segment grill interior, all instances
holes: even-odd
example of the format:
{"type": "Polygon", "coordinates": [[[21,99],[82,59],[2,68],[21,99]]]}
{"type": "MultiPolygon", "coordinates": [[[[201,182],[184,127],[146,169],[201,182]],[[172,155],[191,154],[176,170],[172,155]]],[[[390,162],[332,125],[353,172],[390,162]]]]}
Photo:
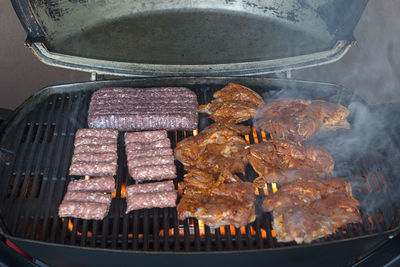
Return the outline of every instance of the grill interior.
{"type": "MultiPolygon", "coordinates": [[[[268,213],[263,213],[260,205],[265,194],[272,194],[277,187],[269,183],[265,188],[258,189],[257,204],[257,218],[255,222],[244,227],[238,228],[227,226],[216,229],[211,229],[195,219],[188,219],[182,222],[177,220],[176,210],[172,208],[140,210],[125,214],[126,204],[121,189],[133,182],[127,170],[123,139],[123,133],[119,133],[117,187],[108,216],[102,221],[90,221],[78,219],[62,219],[57,216],[57,209],[66,191],[69,180],[83,178],[67,176],[73,150],[74,135],[77,129],[87,127],[87,111],[91,95],[95,89],[90,88],[86,90],[59,90],[43,93],[41,98],[19,110],[19,115],[3,130],[1,145],[0,177],[0,211],[6,234],[19,238],[52,243],[86,247],[125,250],[162,252],[167,251],[183,252],[196,251],[228,251],[262,249],[298,246],[305,246],[292,243],[280,243],[276,241],[275,234],[271,227],[272,215],[268,213]]],[[[363,223],[342,227],[334,235],[314,241],[315,244],[385,233],[397,230],[399,223],[399,205],[394,193],[398,183],[395,170],[390,160],[391,155],[384,151],[372,151],[367,155],[362,155],[351,161],[336,158],[335,174],[346,178],[352,182],[354,196],[362,202],[361,210],[363,223]],[[380,199],[379,203],[371,210],[368,205],[372,199],[380,199]]],[[[221,88],[225,84],[213,84],[209,85],[185,85],[196,92],[200,105],[211,101],[213,92],[221,88]]],[[[345,106],[350,100],[337,92],[326,94],[320,90],[320,98],[332,101],[341,101],[345,106]]],[[[193,134],[193,132],[176,131],[168,133],[173,147],[182,139],[193,134]]],[[[254,130],[247,138],[250,143],[261,142],[269,138],[268,134],[254,130]]],[[[275,94],[278,89],[264,85],[250,87],[262,95],[275,94]]],[[[199,131],[212,122],[206,116],[200,115],[199,131]]],[[[257,175],[249,166],[244,179],[251,182],[257,175]]],[[[183,179],[183,169],[180,163],[176,162],[179,180],[183,179]]],[[[340,131],[331,134],[339,135],[340,131]]],[[[304,90],[305,98],[308,91],[304,90]]]]}

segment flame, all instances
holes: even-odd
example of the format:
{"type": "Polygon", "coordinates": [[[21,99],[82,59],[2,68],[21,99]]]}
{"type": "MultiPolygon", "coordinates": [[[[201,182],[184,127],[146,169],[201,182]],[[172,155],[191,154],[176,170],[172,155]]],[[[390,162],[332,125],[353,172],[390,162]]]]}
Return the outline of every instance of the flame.
{"type": "Polygon", "coordinates": [[[259,196],[259,189],[257,188],[255,188],[255,195],[259,196]]]}
{"type": "Polygon", "coordinates": [[[260,228],[261,235],[262,239],[266,239],[267,237],[267,233],[264,229],[260,228]]]}
{"type": "Polygon", "coordinates": [[[261,131],[262,140],[265,142],[266,141],[267,141],[266,133],[263,131],[261,131]]]}
{"type": "Polygon", "coordinates": [[[272,183],[272,189],[274,193],[278,190],[277,188],[277,184],[276,183],[272,183]]]}
{"type": "Polygon", "coordinates": [[[253,127],[252,128],[253,135],[254,139],[254,141],[257,145],[258,141],[258,138],[256,129],[253,127]]]}
{"type": "Polygon", "coordinates": [[[205,235],[205,225],[203,221],[199,220],[198,221],[199,229],[200,237],[206,236],[205,235]]]}
{"type": "Polygon", "coordinates": [[[90,178],[91,177],[87,175],[83,178],[86,180],[89,180],[90,178]]]}
{"type": "Polygon", "coordinates": [[[232,225],[230,225],[230,231],[232,235],[236,235],[236,228],[232,225]]]}
{"type": "Polygon", "coordinates": [[[218,229],[220,229],[220,234],[223,236],[225,236],[225,228],[226,227],[222,226],[218,229]]]}
{"type": "Polygon", "coordinates": [[[249,134],[248,136],[248,134],[244,136],[247,143],[250,144],[249,134]]]}
{"type": "Polygon", "coordinates": [[[198,130],[197,127],[194,131],[193,129],[193,136],[199,135],[198,134],[198,130]]]}
{"type": "Polygon", "coordinates": [[[268,188],[267,184],[265,184],[263,190],[265,195],[268,195],[268,188]]]}
{"type": "Polygon", "coordinates": [[[301,148],[302,146],[302,145],[300,141],[298,141],[298,144],[301,148]]]}
{"type": "Polygon", "coordinates": [[[274,139],[274,138],[272,134],[270,134],[270,139],[274,139]]]}
{"type": "Polygon", "coordinates": [[[246,235],[247,231],[246,233],[246,229],[243,225],[240,229],[240,233],[243,235],[246,235]]]}
{"type": "Polygon", "coordinates": [[[123,184],[121,186],[121,198],[125,198],[126,194],[126,186],[127,185],[123,184]]]}
{"type": "MultiPolygon", "coordinates": [[[[68,222],[68,229],[71,233],[73,230],[74,224],[73,224],[71,219],[69,219],[68,222]]],[[[92,232],[90,231],[87,232],[87,237],[91,237],[92,236],[92,232]]],[[[82,233],[78,231],[76,232],[77,236],[82,236],[82,233]]],[[[61,220],[64,221],[64,219],[61,220]]]]}
{"type": "Polygon", "coordinates": [[[255,236],[256,234],[256,232],[252,226],[250,226],[250,232],[252,236],[255,236]]]}
{"type": "Polygon", "coordinates": [[[276,233],[275,230],[272,229],[271,232],[272,237],[275,238],[276,237],[276,233]]]}

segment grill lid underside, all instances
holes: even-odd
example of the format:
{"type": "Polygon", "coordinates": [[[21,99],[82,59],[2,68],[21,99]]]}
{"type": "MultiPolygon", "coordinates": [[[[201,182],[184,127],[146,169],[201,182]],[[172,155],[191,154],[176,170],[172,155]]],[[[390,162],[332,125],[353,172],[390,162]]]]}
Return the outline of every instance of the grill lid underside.
{"type": "Polygon", "coordinates": [[[225,1],[219,0],[197,1],[149,1],[145,0],[117,2],[108,0],[99,2],[87,1],[53,0],[49,1],[29,0],[19,1],[13,0],[13,6],[28,34],[28,43],[40,60],[48,64],[68,68],[100,73],[133,76],[178,76],[243,75],[277,72],[329,63],[339,59],[346,53],[354,39],[352,33],[366,5],[367,0],[348,1],[344,0],[304,1],[297,0],[283,1],[225,1]]]}

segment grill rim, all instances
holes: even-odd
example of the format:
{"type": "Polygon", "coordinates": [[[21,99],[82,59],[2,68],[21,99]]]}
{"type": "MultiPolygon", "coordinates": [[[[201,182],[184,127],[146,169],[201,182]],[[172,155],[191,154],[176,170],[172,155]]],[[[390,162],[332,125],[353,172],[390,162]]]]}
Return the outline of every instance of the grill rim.
{"type": "MultiPolygon", "coordinates": [[[[18,119],[24,118],[22,113],[29,113],[25,109],[25,105],[34,105],[44,97],[48,97],[54,94],[61,94],[77,92],[81,93],[100,88],[110,86],[144,87],[155,86],[166,86],[179,84],[183,84],[188,87],[193,85],[201,86],[205,84],[220,85],[230,82],[242,83],[250,87],[253,86],[277,86],[281,89],[281,83],[288,85],[293,84],[306,84],[310,86],[319,86],[324,85],[339,92],[343,92],[348,93],[349,91],[342,86],[328,83],[325,83],[271,78],[253,77],[209,77],[197,78],[176,77],[172,78],[153,78],[112,80],[59,85],[43,88],[25,101],[9,119],[8,121],[4,122],[0,128],[0,134],[3,134],[4,129],[13,123],[18,123],[18,119]],[[84,85],[89,86],[82,88],[75,88],[84,85]]],[[[394,228],[383,232],[364,234],[362,236],[348,237],[338,240],[322,241],[310,244],[292,245],[288,246],[237,250],[209,251],[173,251],[172,247],[170,251],[132,250],[128,249],[130,254],[182,255],[199,254],[199,255],[208,254],[215,254],[250,253],[261,252],[268,253],[268,251],[286,251],[289,249],[310,248],[327,245],[353,241],[362,239],[377,238],[385,239],[400,233],[400,224],[394,228]]],[[[4,233],[0,226],[0,233],[3,234],[11,240],[19,243],[28,242],[28,244],[34,243],[49,246],[59,246],[80,249],[89,249],[95,251],[108,251],[124,253],[128,251],[123,248],[105,248],[71,245],[20,238],[4,233]]],[[[369,107],[370,106],[360,99],[361,102],[369,107]]],[[[352,94],[350,98],[358,97],[352,94]]]]}

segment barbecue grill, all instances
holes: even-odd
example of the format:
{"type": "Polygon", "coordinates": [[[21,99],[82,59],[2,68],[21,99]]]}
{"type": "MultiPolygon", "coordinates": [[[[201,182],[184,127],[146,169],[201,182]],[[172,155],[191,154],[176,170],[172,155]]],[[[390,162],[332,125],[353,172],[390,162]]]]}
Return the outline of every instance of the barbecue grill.
{"type": "MultiPolygon", "coordinates": [[[[178,220],[176,210],[172,208],[140,210],[125,214],[125,187],[132,183],[128,173],[122,132],[118,140],[118,172],[116,178],[116,191],[107,217],[101,221],[61,218],[56,215],[69,181],[83,178],[68,175],[76,129],[87,128],[87,109],[93,92],[104,87],[146,87],[183,86],[195,91],[200,105],[211,101],[213,93],[232,81],[251,88],[268,99],[284,96],[327,100],[347,106],[358,105],[369,111],[372,123],[400,110],[398,106],[369,107],[365,102],[343,87],[331,84],[259,77],[221,77],[225,75],[265,74],[327,63],[339,59],[353,43],[352,32],[367,1],[354,1],[345,8],[345,1],[325,1],[315,4],[294,0],[280,6],[269,1],[208,1],[217,8],[213,10],[184,1],[164,1],[123,4],[117,6],[107,1],[100,5],[85,1],[28,1],[14,1],[13,5],[28,34],[27,43],[41,60],[49,64],[92,72],[94,80],[103,74],[117,74],[125,76],[186,76],[180,77],[121,79],[52,86],[41,90],[27,100],[0,126],[0,237],[9,245],[16,246],[31,256],[29,264],[100,266],[133,262],[139,264],[180,264],[203,265],[209,263],[232,265],[246,265],[263,263],[289,265],[346,265],[373,262],[380,251],[394,250],[398,240],[400,213],[397,157],[400,149],[399,127],[395,118],[382,125],[380,134],[370,140],[372,145],[362,151],[355,149],[355,154],[335,155],[335,174],[352,182],[354,195],[361,203],[362,223],[343,226],[333,235],[313,241],[310,245],[277,242],[271,225],[272,215],[261,211],[261,201],[266,194],[272,194],[277,188],[273,183],[257,190],[257,220],[241,229],[229,226],[212,229],[195,219],[178,220]],[[261,38],[248,41],[258,32],[233,36],[235,44],[221,43],[234,28],[229,23],[233,17],[243,23],[262,23],[261,28],[273,25],[268,33],[277,39],[269,42],[261,38]],[[164,23],[171,38],[160,44],[155,36],[144,33],[151,26],[154,35],[164,23]],[[297,48],[291,46],[293,33],[307,35],[297,48]],[[193,32],[211,42],[204,47],[205,43],[198,44],[193,32]],[[179,40],[184,41],[187,36],[193,36],[175,48],[165,48],[179,40]],[[97,16],[86,20],[80,18],[86,12],[97,16]],[[330,18],[328,12],[337,10],[338,17],[330,18]],[[188,48],[193,45],[200,51],[198,55],[188,48]],[[125,25],[137,25],[136,32],[130,33],[131,28],[125,25]],[[205,37],[209,29],[216,38],[205,37]],[[197,19],[203,19],[204,25],[193,23],[197,19]],[[181,35],[177,36],[173,28],[177,26],[181,35]],[[140,43],[128,49],[134,40],[140,43]],[[268,43],[268,52],[260,48],[268,43]],[[282,53],[281,43],[289,52],[282,53]],[[319,25],[308,31],[309,25],[319,25]],[[222,27],[214,27],[218,21],[222,27]],[[118,37],[127,38],[119,42],[118,37]]],[[[338,130],[316,136],[310,143],[322,144],[355,136],[355,131],[338,130]]],[[[270,139],[269,134],[253,129],[245,138],[252,144],[270,139]]],[[[171,131],[167,132],[174,148],[179,140],[197,133],[187,131],[171,131]]],[[[198,132],[213,122],[200,114],[198,132]]],[[[250,166],[242,178],[250,182],[257,176],[250,166]]],[[[179,182],[183,179],[183,166],[176,162],[179,182]]],[[[376,125],[366,122],[360,128],[367,130],[376,125]]],[[[353,112],[348,120],[353,124],[357,114],[353,112]]]]}

